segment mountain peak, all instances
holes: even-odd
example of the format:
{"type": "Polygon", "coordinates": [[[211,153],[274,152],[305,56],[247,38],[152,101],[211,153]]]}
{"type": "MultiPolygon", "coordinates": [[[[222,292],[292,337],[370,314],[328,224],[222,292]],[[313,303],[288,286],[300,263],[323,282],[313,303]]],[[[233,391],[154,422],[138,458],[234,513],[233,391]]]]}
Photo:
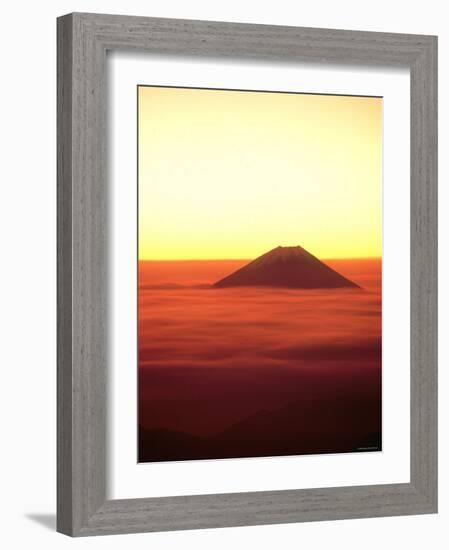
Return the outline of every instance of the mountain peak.
{"type": "Polygon", "coordinates": [[[329,288],[360,288],[358,285],[343,276],[298,245],[299,246],[278,246],[257,258],[228,276],[215,283],[215,287],[220,288],[242,286],[261,286],[308,289],[329,288]]]}

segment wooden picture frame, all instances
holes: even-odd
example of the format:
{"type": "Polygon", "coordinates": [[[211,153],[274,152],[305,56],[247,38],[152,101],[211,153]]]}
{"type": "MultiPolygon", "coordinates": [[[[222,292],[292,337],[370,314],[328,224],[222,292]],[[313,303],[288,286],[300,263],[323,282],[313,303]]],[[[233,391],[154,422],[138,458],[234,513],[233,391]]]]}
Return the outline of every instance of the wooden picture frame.
{"type": "Polygon", "coordinates": [[[58,424],[58,453],[57,530],[68,535],[77,536],[265,524],[432,513],[437,512],[437,37],[429,36],[196,21],[75,13],[58,18],[58,424]],[[107,252],[108,234],[106,170],[106,54],[107,50],[132,50],[138,52],[181,54],[222,57],[400,66],[409,67],[411,77],[411,226],[411,433],[411,474],[409,483],[118,500],[106,500],[106,380],[108,363],[106,335],[107,311],[107,252]]]}

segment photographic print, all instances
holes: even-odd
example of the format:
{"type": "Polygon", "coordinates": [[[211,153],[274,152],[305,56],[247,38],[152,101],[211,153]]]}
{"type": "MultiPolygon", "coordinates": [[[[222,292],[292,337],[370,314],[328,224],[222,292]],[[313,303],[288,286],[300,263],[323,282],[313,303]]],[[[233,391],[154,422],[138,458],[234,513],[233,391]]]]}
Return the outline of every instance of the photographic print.
{"type": "Polygon", "coordinates": [[[138,462],[150,462],[381,451],[382,447],[382,97],[374,97],[281,92],[169,87],[140,85],[138,91],[138,462]]]}

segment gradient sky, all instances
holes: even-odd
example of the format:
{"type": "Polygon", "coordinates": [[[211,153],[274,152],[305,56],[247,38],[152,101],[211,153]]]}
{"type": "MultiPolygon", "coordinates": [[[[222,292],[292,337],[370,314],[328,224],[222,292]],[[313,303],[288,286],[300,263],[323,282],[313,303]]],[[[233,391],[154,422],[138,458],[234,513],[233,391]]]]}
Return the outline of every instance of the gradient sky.
{"type": "Polygon", "coordinates": [[[300,245],[320,258],[381,257],[382,117],[382,98],[170,88],[139,86],[138,90],[139,146],[139,260],[223,259],[254,258],[279,245],[286,246],[300,245]]]}

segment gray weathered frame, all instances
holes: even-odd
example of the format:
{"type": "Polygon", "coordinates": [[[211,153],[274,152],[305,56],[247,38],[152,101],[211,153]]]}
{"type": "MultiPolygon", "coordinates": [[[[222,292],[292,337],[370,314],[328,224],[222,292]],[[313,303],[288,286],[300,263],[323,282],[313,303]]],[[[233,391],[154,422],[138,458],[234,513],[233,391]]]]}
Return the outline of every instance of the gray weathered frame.
{"type": "Polygon", "coordinates": [[[171,530],[431,513],[437,512],[437,37],[429,36],[227,23],[74,13],[58,18],[58,451],[57,530],[75,536],[171,530]],[[410,483],[364,486],[119,500],[106,500],[106,377],[107,267],[106,96],[105,62],[108,49],[204,56],[253,58],[279,60],[391,65],[409,67],[411,75],[411,471],[410,483]]]}

